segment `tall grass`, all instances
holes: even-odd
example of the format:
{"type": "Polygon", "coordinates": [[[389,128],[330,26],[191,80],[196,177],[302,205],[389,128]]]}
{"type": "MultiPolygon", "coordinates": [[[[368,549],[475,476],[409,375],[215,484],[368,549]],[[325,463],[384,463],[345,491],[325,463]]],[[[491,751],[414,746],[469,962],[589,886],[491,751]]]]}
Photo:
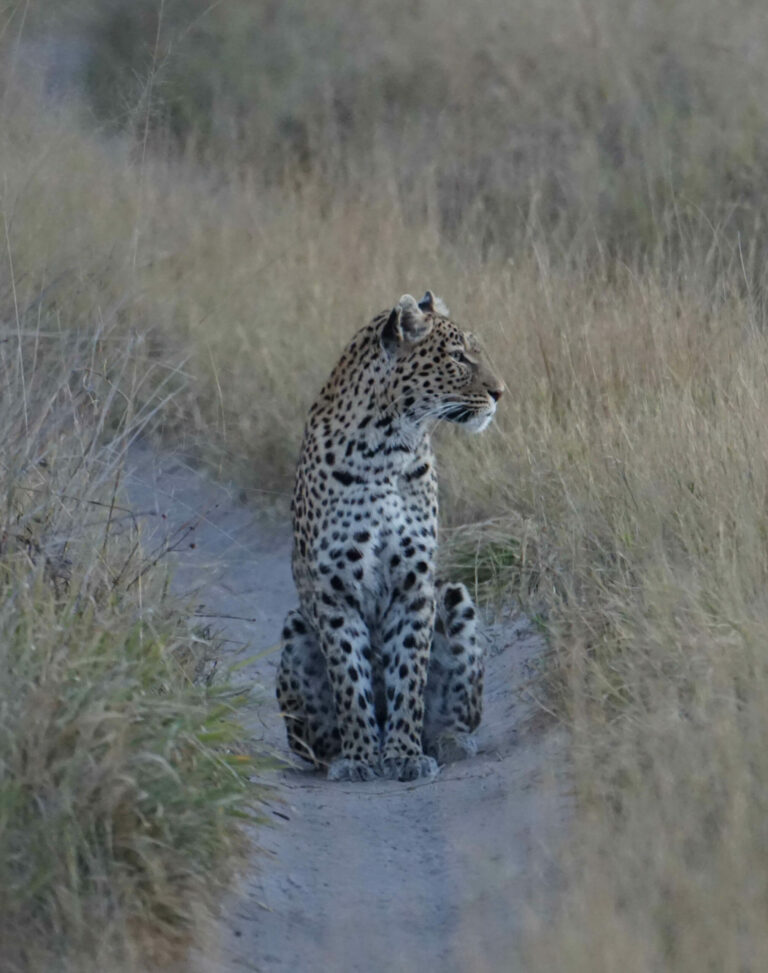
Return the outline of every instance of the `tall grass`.
{"type": "MultiPolygon", "coordinates": [[[[242,694],[211,682],[209,661],[216,648],[190,625],[190,608],[169,595],[165,548],[145,547],[143,524],[126,505],[122,492],[123,460],[129,443],[156,424],[178,379],[178,368],[148,358],[142,341],[120,332],[117,308],[91,301],[95,283],[68,267],[70,278],[49,280],[44,273],[53,239],[37,235],[39,265],[27,258],[22,239],[40,229],[24,212],[7,168],[1,215],[0,300],[0,696],[0,966],[5,970],[143,969],[182,954],[216,900],[244,843],[238,820],[255,813],[259,794],[247,781],[254,762],[243,745],[237,715],[242,694]]],[[[16,136],[5,128],[4,143],[16,136]]]]}
{"type": "MultiPolygon", "coordinates": [[[[439,444],[446,515],[480,553],[479,573],[543,610],[556,662],[548,677],[552,706],[570,726],[577,817],[563,852],[563,891],[545,923],[532,922],[525,961],[531,970],[761,970],[768,960],[765,727],[768,506],[765,292],[765,133],[767,23],[757,2],[589,2],[577,4],[442,5],[221,5],[200,23],[170,4],[132,7],[139,39],[124,55],[139,87],[125,88],[100,48],[92,68],[126,97],[130,137],[85,135],[72,117],[6,110],[2,144],[19,305],[34,308],[39,292],[53,315],[103,307],[117,334],[146,334],[145,362],[183,356],[188,382],[168,375],[175,394],[162,427],[255,490],[287,494],[305,410],[351,332],[406,291],[431,287],[444,296],[458,320],[478,331],[509,388],[494,429],[470,442],[446,428],[439,444]],[[206,46],[223,85],[210,102],[188,82],[206,46]]],[[[107,45],[112,5],[87,24],[107,45]]],[[[110,99],[95,110],[101,123],[126,119],[110,99]]]]}
{"type": "Polygon", "coordinates": [[[565,256],[577,253],[661,256],[708,244],[711,230],[749,237],[765,222],[766,109],[768,26],[760,0],[685,0],[671,4],[650,0],[597,0],[494,3],[435,0],[381,3],[336,0],[209,4],[202,0],[142,0],[128,4],[110,0],[85,18],[92,53],[84,72],[91,107],[102,124],[171,141],[209,161],[233,160],[273,182],[321,175],[328,184],[359,186],[372,177],[389,180],[417,219],[430,215],[446,238],[471,225],[477,246],[510,254],[536,234],[565,256]]]}
{"type": "MultiPolygon", "coordinates": [[[[554,299],[568,326],[566,332],[549,332],[546,313],[537,314],[537,333],[515,347],[520,384],[532,399],[523,406],[508,403],[503,429],[511,455],[526,459],[503,467],[495,457],[487,476],[509,477],[506,495],[515,515],[506,519],[513,539],[528,539],[528,551],[540,555],[528,569],[550,607],[548,626],[558,662],[552,689],[555,706],[573,728],[574,783],[581,810],[564,860],[565,890],[558,912],[539,925],[528,959],[531,969],[612,970],[620,964],[634,970],[762,969],[766,961],[765,918],[768,897],[764,874],[766,770],[762,757],[765,720],[768,554],[766,431],[768,344],[748,299],[681,286],[669,289],[648,273],[592,295],[578,291],[575,312],[567,310],[574,293],[554,299]],[[523,375],[538,374],[539,399],[523,375]]],[[[515,584],[523,573],[520,558],[503,569],[515,584]]],[[[490,526],[503,536],[504,516],[490,526]]]]}

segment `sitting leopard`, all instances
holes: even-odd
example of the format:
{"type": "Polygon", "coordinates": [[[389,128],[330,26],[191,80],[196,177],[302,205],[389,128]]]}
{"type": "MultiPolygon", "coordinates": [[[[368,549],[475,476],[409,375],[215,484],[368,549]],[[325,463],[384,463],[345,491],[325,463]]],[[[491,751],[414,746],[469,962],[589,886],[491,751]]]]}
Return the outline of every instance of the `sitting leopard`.
{"type": "Polygon", "coordinates": [[[476,610],[464,585],[435,583],[437,529],[437,481],[429,434],[442,418],[476,432],[487,428],[504,387],[483,361],[477,340],[450,321],[444,304],[429,291],[419,303],[408,294],[354,336],[310,410],[300,455],[292,504],[294,535],[293,572],[301,607],[286,618],[276,692],[292,750],[328,771],[328,779],[358,781],[378,776],[402,780],[434,775],[440,762],[474,751],[472,733],[481,721],[484,662],[476,638],[476,610]]]}

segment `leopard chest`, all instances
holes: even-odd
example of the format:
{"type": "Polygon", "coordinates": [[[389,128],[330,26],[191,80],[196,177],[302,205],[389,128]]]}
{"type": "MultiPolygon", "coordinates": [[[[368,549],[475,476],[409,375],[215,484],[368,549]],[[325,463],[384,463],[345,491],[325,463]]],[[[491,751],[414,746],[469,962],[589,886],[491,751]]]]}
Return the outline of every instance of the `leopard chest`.
{"type": "Polygon", "coordinates": [[[432,583],[437,533],[436,486],[432,478],[419,477],[417,482],[398,476],[381,483],[353,483],[330,495],[321,515],[314,518],[316,526],[308,537],[302,537],[297,529],[294,546],[294,576],[302,601],[325,603],[340,599],[357,605],[368,626],[375,626],[393,601],[432,583]]]}

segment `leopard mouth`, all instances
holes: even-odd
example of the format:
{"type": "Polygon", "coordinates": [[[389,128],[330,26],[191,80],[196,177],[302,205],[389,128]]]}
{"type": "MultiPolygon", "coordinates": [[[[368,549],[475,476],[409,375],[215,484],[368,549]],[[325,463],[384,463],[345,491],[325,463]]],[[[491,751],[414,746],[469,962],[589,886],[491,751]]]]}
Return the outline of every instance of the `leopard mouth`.
{"type": "Polygon", "coordinates": [[[447,420],[458,423],[463,423],[470,419],[476,414],[475,411],[465,406],[457,406],[447,410],[443,417],[447,420]]]}
{"type": "Polygon", "coordinates": [[[444,413],[444,418],[449,421],[463,425],[472,432],[481,432],[489,425],[496,411],[496,402],[492,400],[488,407],[479,409],[461,405],[453,406],[444,413]]]}

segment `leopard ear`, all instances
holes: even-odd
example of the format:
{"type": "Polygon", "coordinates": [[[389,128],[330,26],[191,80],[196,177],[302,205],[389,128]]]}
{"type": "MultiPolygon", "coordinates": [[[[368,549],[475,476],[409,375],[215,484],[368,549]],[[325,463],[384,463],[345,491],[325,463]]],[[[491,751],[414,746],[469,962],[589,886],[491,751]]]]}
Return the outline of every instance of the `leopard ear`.
{"type": "Polygon", "coordinates": [[[407,294],[402,296],[398,304],[401,311],[400,320],[401,329],[405,340],[414,343],[423,339],[432,329],[432,323],[426,316],[415,300],[411,295],[407,294]]]}
{"type": "Polygon", "coordinates": [[[419,308],[426,313],[437,313],[445,316],[449,316],[449,311],[444,302],[431,291],[427,290],[424,296],[418,304],[419,308]]]}
{"type": "Polygon", "coordinates": [[[392,351],[402,342],[416,343],[426,337],[432,329],[432,322],[425,315],[413,297],[405,294],[392,310],[382,330],[381,341],[385,350],[392,351]]]}
{"type": "Polygon", "coordinates": [[[400,320],[401,316],[400,308],[396,305],[390,313],[388,318],[382,330],[380,339],[382,346],[386,352],[393,353],[398,345],[402,342],[403,336],[401,324],[400,320]]]}

